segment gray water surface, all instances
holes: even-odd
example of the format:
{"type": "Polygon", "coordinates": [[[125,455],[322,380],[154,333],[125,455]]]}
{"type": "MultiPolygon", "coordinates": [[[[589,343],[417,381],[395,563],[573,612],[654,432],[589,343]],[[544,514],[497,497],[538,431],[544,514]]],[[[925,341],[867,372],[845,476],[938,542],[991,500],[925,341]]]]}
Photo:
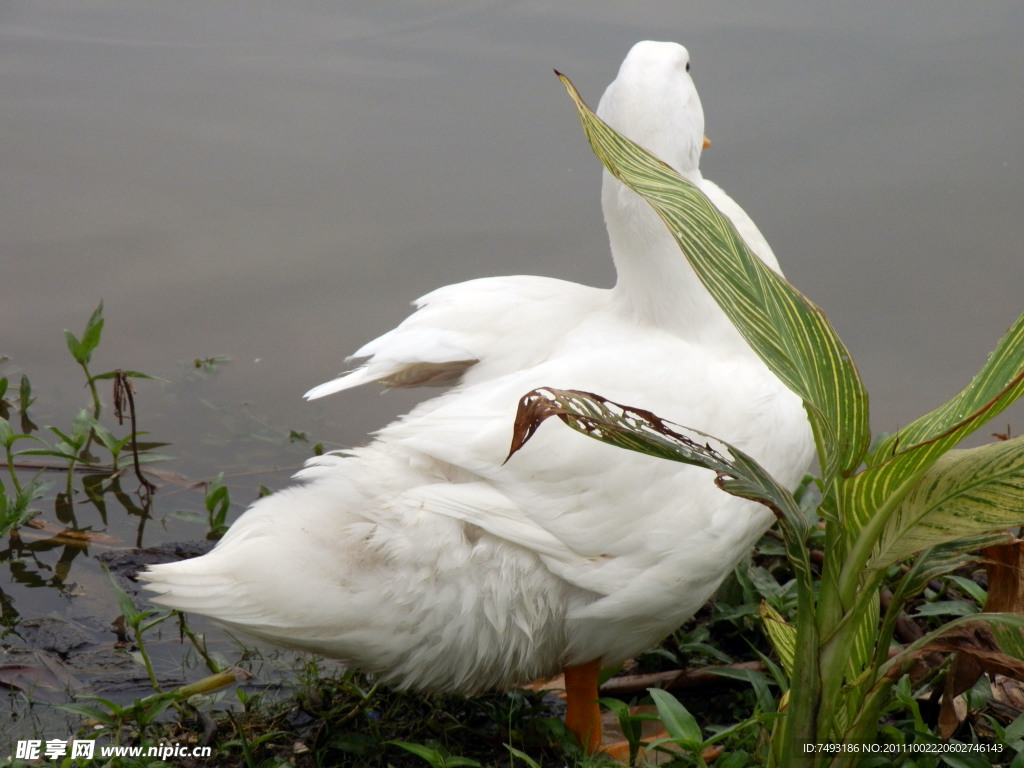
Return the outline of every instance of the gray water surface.
{"type": "MultiPolygon", "coordinates": [[[[1024,180],[1023,7],[1018,3],[905,2],[886,5],[790,3],[460,3],[161,4],[79,1],[6,4],[0,14],[0,86],[2,90],[0,351],[35,378],[41,401],[82,396],[59,388],[70,369],[59,331],[79,328],[102,297],[108,319],[102,361],[173,378],[176,362],[219,353],[234,358],[223,397],[271,403],[286,423],[321,424],[319,439],[351,445],[404,406],[367,391],[308,406],[299,395],[342,369],[342,357],[405,316],[409,300],[441,284],[506,272],[546,274],[604,286],[614,281],[598,201],[599,171],[551,68],[566,72],[594,104],[633,41],[644,38],[675,39],[689,46],[713,144],[703,168],[740,202],[766,233],[791,280],[825,309],[853,352],[870,389],[876,429],[892,430],[959,390],[1012,319],[1023,309],[1024,180]]],[[[182,454],[196,425],[180,412],[169,426],[182,454]]]]}
{"type": "MultiPolygon", "coordinates": [[[[702,168],[744,207],[768,237],[789,278],[825,310],[853,353],[871,394],[874,427],[889,432],[945,400],[968,381],[1007,326],[1024,310],[1024,45],[1024,7],[1018,2],[766,3],[634,2],[147,3],[124,0],[31,1],[0,6],[0,355],[0,375],[33,379],[38,424],[67,424],[88,395],[63,343],[62,328],[78,331],[102,298],[107,324],[93,370],[129,367],[167,380],[139,385],[140,426],[171,445],[172,469],[189,478],[294,467],[309,450],[282,437],[292,428],[331,448],[356,444],[415,400],[405,393],[352,392],[310,405],[301,393],[341,371],[343,357],[405,317],[409,301],[439,285],[486,275],[534,273],[608,287],[614,280],[599,205],[600,170],[552,68],[568,74],[593,106],[633,42],[645,38],[677,40],[689,46],[713,144],[702,168]],[[212,375],[190,368],[193,358],[230,356],[212,375]]],[[[4,582],[22,616],[60,610],[60,602],[4,582]]],[[[259,481],[280,488],[288,474],[233,479],[243,501],[259,481]]],[[[167,521],[145,528],[145,545],[183,535],[167,521]]],[[[75,572],[95,600],[103,585],[96,572],[75,572]]],[[[157,495],[159,515],[177,509],[167,491],[157,495]]],[[[1012,412],[990,428],[1000,431],[1020,417],[1012,412]]],[[[105,522],[129,546],[135,535],[105,522]]]]}

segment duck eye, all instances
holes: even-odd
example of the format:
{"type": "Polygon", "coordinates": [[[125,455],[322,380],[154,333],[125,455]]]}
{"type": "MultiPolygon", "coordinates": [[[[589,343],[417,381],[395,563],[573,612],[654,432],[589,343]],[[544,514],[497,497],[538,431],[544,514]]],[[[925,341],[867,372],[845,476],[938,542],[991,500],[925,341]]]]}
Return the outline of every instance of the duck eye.
{"type": "Polygon", "coordinates": [[[691,63],[687,62],[685,68],[686,72],[689,72],[690,70],[690,64],[691,63]]]}

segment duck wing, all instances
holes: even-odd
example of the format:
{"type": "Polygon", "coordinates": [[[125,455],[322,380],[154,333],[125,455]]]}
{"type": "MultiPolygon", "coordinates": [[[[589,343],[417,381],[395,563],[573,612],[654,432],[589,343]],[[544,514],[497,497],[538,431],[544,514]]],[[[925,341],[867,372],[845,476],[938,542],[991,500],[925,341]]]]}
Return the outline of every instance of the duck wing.
{"type": "Polygon", "coordinates": [[[346,360],[363,362],[359,367],[331,381],[314,388],[304,395],[310,400],[372,382],[391,387],[447,386],[460,383],[469,369],[474,368],[472,379],[478,381],[526,368],[543,360],[561,336],[604,300],[605,291],[562,280],[533,276],[507,276],[471,280],[437,289],[415,301],[416,311],[394,329],[365,344],[346,360]]]}

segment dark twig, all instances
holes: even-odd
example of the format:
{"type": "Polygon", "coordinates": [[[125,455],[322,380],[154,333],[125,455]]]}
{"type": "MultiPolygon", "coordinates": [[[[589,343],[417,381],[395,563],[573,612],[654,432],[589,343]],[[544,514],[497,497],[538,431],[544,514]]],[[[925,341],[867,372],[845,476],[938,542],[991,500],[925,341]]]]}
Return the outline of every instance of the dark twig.
{"type": "Polygon", "coordinates": [[[156,486],[143,475],[139,461],[137,441],[136,416],[133,394],[136,390],[127,374],[121,370],[117,370],[114,379],[114,391],[113,395],[115,414],[118,420],[119,425],[123,424],[124,416],[124,405],[127,401],[131,426],[131,445],[134,469],[137,476],[145,490],[144,499],[156,491],[156,486]]]}

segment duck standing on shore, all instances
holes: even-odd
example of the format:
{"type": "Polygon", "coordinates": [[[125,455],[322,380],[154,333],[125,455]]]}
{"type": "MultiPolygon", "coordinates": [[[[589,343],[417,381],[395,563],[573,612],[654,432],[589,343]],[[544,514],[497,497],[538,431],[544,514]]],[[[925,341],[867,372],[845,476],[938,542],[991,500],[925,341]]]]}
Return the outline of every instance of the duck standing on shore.
{"type": "MultiPolygon", "coordinates": [[[[600,743],[596,682],[598,670],[649,649],[696,612],[773,521],[765,507],[722,493],[705,470],[607,446],[551,424],[506,463],[519,398],[539,386],[587,390],[722,438],[754,457],[785,486],[795,486],[814,452],[802,403],[761,362],[708,294],[653,209],[605,172],[602,200],[618,281],[607,291],[544,277],[494,277],[447,286],[421,298],[411,318],[355,353],[366,362],[354,371],[309,392],[312,398],[372,381],[393,387],[443,383],[451,387],[385,427],[364,447],[311,460],[294,485],[252,504],[211,552],[193,560],[153,566],[143,575],[163,605],[211,616],[220,623],[268,642],[338,658],[395,687],[468,692],[504,687],[566,671],[569,725],[591,750],[600,743]]],[[[755,253],[773,270],[779,265],[754,223],[721,189],[701,177],[698,165],[704,142],[704,118],[685,47],[649,40],[633,47],[600,102],[598,116],[697,184],[732,221],[755,253]]]]}

